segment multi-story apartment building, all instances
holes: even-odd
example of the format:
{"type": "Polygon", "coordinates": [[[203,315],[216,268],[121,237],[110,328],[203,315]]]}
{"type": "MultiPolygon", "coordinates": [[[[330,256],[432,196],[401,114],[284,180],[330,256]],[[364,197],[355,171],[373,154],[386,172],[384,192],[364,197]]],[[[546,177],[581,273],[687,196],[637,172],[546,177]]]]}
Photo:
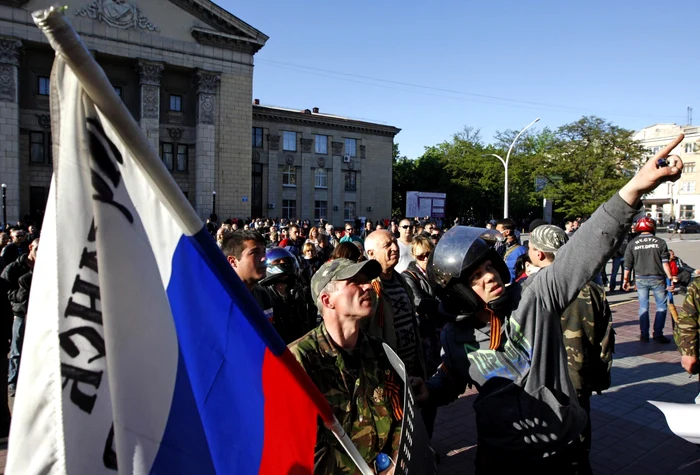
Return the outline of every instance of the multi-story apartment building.
{"type": "Polygon", "coordinates": [[[646,212],[651,214],[660,224],[666,224],[672,219],[696,219],[698,210],[700,206],[700,189],[696,189],[700,170],[696,170],[696,162],[700,161],[700,127],[690,125],[682,126],[674,124],[656,124],[639,131],[632,137],[649,150],[650,155],[655,154],[668,144],[682,132],[685,136],[683,142],[673,152],[681,157],[684,163],[683,175],[679,181],[662,185],[643,199],[646,212]]]}
{"type": "Polygon", "coordinates": [[[317,220],[322,218],[333,223],[340,223],[362,217],[374,220],[391,217],[391,195],[393,139],[400,129],[390,126],[350,119],[319,112],[318,108],[301,110],[259,105],[257,99],[253,107],[253,126],[252,139],[253,153],[252,216],[302,217],[317,220]]]}

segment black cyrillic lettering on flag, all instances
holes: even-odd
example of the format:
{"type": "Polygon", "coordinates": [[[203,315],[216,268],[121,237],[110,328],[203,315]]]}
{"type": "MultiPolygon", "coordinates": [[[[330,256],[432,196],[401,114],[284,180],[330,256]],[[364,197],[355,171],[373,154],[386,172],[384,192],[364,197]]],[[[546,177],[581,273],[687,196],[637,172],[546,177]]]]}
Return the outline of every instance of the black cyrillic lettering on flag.
{"type": "Polygon", "coordinates": [[[87,238],[89,243],[90,242],[95,242],[96,238],[96,227],[94,222],[94,218],[93,218],[87,238]]]}
{"type": "Polygon", "coordinates": [[[90,299],[90,307],[85,306],[74,301],[71,296],[68,300],[68,304],[64,313],[64,317],[75,316],[100,325],[103,325],[101,312],[96,309],[96,301],[100,299],[100,290],[98,286],[86,281],[82,280],[78,274],[76,276],[71,294],[80,293],[87,295],[90,299]]]}
{"type": "MultiPolygon", "coordinates": [[[[99,133],[105,139],[108,144],[113,155],[119,164],[123,164],[123,159],[121,154],[116,146],[109,139],[106,134],[101,124],[97,119],[91,118],[87,118],[86,120],[88,124],[93,126],[95,128],[95,132],[99,133]]],[[[92,133],[91,127],[87,127],[92,133]]]]}
{"type": "Polygon", "coordinates": [[[118,470],[117,457],[116,452],[114,448],[114,424],[112,424],[106,441],[104,450],[103,455],[103,463],[106,468],[113,470],[118,470]]]}
{"type": "Polygon", "coordinates": [[[70,394],[70,398],[73,403],[86,413],[91,414],[97,397],[97,394],[90,396],[82,392],[78,386],[79,382],[91,385],[97,390],[100,386],[103,373],[102,371],[96,372],[61,363],[61,373],[64,379],[63,384],[63,389],[72,380],[72,384],[70,394]]]}
{"type": "Polygon", "coordinates": [[[93,347],[97,351],[97,355],[89,359],[87,363],[91,363],[95,360],[105,356],[106,354],[106,350],[104,340],[97,330],[91,327],[83,326],[66,331],[59,334],[59,340],[61,348],[72,358],[76,358],[80,353],[79,349],[72,339],[73,335],[79,335],[86,339],[93,347]]]}
{"type": "Polygon", "coordinates": [[[94,190],[98,193],[93,195],[93,199],[113,206],[120,211],[131,224],[133,224],[133,217],[128,209],[119,203],[114,201],[114,193],[105,180],[96,172],[92,169],[91,173],[92,177],[92,183],[94,190]]]}
{"type": "MultiPolygon", "coordinates": [[[[121,175],[118,166],[112,159],[112,156],[118,163],[123,164],[123,159],[118,149],[109,139],[106,135],[99,121],[93,118],[87,118],[87,129],[90,135],[89,141],[91,157],[97,167],[111,182],[112,186],[116,189],[120,185],[121,175]],[[105,148],[105,144],[109,149],[105,148]]],[[[94,169],[91,169],[92,185],[97,194],[93,195],[93,199],[112,205],[122,213],[132,225],[134,221],[133,217],[129,210],[121,204],[114,201],[114,192],[107,181],[94,169]]]]}
{"type": "Polygon", "coordinates": [[[83,250],[79,266],[81,268],[86,267],[92,270],[96,273],[98,272],[98,266],[96,254],[96,250],[91,252],[85,247],[83,250]]]}

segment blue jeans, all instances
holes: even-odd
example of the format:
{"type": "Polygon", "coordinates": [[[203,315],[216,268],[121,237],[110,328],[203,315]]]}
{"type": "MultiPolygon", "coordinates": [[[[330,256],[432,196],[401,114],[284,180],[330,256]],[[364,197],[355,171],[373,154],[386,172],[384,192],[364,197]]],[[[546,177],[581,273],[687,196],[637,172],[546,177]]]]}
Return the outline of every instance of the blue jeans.
{"type": "Polygon", "coordinates": [[[616,289],[618,284],[617,277],[618,272],[623,266],[624,262],[624,258],[621,256],[617,256],[612,258],[612,267],[610,279],[610,289],[611,291],[616,289]]]}
{"type": "Polygon", "coordinates": [[[25,317],[15,316],[13,322],[12,338],[8,368],[8,387],[13,391],[16,389],[23,341],[25,330],[25,317]]]}
{"type": "Polygon", "coordinates": [[[640,328],[642,336],[648,336],[650,323],[649,316],[649,294],[653,291],[654,298],[656,306],[656,311],[653,334],[653,337],[662,336],[666,318],[668,294],[667,292],[664,278],[643,278],[637,276],[636,282],[639,300],[639,306],[640,328]]]}

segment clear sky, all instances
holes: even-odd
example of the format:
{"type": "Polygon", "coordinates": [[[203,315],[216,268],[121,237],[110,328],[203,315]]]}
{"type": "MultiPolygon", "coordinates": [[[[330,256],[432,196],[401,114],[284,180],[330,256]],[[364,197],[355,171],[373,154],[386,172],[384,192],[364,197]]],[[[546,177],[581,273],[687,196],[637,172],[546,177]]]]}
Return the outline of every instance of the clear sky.
{"type": "Polygon", "coordinates": [[[317,107],[323,112],[388,124],[403,129],[396,138],[402,154],[414,159],[422,154],[425,147],[447,140],[466,125],[480,129],[485,142],[490,143],[497,130],[520,129],[539,116],[539,126],[555,128],[586,115],[596,115],[633,130],[657,123],[686,124],[686,106],[695,107],[696,123],[700,123],[700,62],[697,55],[700,50],[700,1],[602,0],[575,1],[561,0],[462,0],[405,1],[269,0],[245,1],[217,0],[221,6],[270,37],[265,47],[255,55],[253,96],[265,104],[303,109],[317,107]]]}

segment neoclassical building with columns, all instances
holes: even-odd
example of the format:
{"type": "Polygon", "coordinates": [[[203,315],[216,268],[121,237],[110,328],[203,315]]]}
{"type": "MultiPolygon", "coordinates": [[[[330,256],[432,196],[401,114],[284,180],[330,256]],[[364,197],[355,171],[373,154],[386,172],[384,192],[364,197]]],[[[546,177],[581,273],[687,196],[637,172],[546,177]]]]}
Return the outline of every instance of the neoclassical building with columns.
{"type": "MultiPolygon", "coordinates": [[[[316,202],[326,202],[327,218],[343,220],[349,213],[374,219],[391,215],[391,162],[394,136],[400,129],[328,115],[261,108],[254,109],[252,94],[254,55],[264,46],[269,37],[209,0],[80,0],[71,4],[66,14],[182,190],[202,218],[206,218],[215,209],[219,217],[282,216],[285,203],[297,202],[294,217],[312,219],[316,202]],[[309,174],[323,167],[330,173],[327,188],[309,186],[309,174]],[[307,142],[319,134],[328,138],[328,148],[324,153],[308,152],[307,142]],[[345,187],[338,180],[353,166],[357,180],[345,187]],[[283,146],[290,132],[298,134],[298,150],[283,146]],[[292,167],[298,167],[298,185],[290,185],[290,158],[292,167]],[[356,149],[345,151],[346,140],[357,140],[356,149]],[[255,135],[262,134],[263,146],[255,135]]],[[[6,212],[9,223],[28,215],[39,217],[45,205],[52,172],[52,142],[49,109],[49,80],[54,54],[46,39],[32,21],[30,12],[50,5],[53,0],[0,0],[0,182],[6,185],[6,212]]]]}

